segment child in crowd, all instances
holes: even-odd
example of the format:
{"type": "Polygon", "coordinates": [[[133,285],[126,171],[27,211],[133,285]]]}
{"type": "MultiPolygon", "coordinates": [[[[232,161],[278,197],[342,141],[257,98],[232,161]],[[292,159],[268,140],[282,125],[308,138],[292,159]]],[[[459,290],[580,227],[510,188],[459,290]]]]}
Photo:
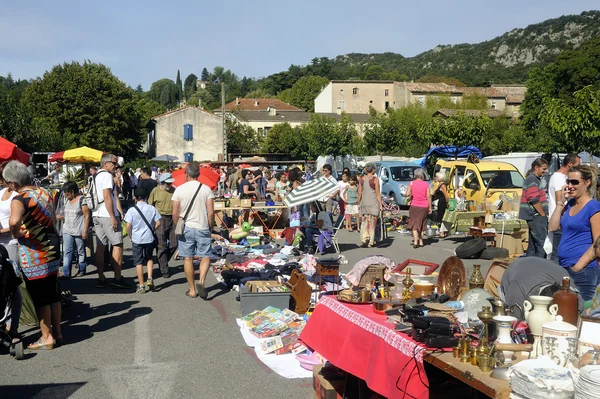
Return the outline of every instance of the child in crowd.
{"type": "Polygon", "coordinates": [[[161,217],[156,208],[146,203],[146,199],[147,195],[146,190],[140,187],[135,187],[134,194],[136,201],[136,205],[128,210],[124,220],[127,224],[127,230],[132,242],[132,247],[133,261],[136,266],[139,284],[136,293],[143,293],[153,290],[154,286],[152,275],[153,263],[153,251],[157,244],[157,239],[155,232],[160,225],[160,221],[161,217]],[[145,285],[143,267],[146,263],[148,278],[145,285]]]}
{"type": "Polygon", "coordinates": [[[348,231],[352,231],[352,218],[355,217],[357,221],[357,228],[360,232],[359,212],[358,201],[358,181],[356,175],[352,175],[348,183],[349,184],[345,191],[346,203],[345,215],[346,221],[346,226],[348,231]]]}
{"type": "Polygon", "coordinates": [[[284,174],[283,172],[279,174],[277,183],[276,184],[277,201],[283,201],[289,192],[290,190],[290,185],[285,172],[284,174]]]}
{"type": "Polygon", "coordinates": [[[63,273],[62,278],[67,279],[71,277],[71,267],[73,255],[76,253],[78,257],[78,271],[75,277],[84,276],[86,269],[86,260],[85,243],[90,225],[90,213],[88,207],[80,193],[79,188],[76,183],[72,181],[68,181],[63,185],[62,190],[67,201],[64,206],[62,214],[57,214],[57,219],[65,221],[62,228],[63,242],[63,273]]]}

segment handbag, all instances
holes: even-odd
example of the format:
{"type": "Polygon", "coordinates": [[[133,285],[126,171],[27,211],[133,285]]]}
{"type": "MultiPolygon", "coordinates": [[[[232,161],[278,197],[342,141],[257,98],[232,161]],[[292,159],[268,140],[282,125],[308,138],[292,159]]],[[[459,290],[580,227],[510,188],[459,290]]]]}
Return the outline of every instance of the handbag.
{"type": "Polygon", "coordinates": [[[186,212],[183,218],[180,217],[177,222],[175,228],[175,234],[177,240],[178,238],[184,234],[185,222],[193,205],[197,195],[200,190],[202,186],[202,182],[200,184],[192,199],[186,212]]]}
{"type": "Polygon", "coordinates": [[[134,207],[138,212],[142,218],[148,228],[152,234],[154,239],[153,244],[153,245],[155,248],[158,244],[158,238],[156,235],[154,230],[147,220],[144,215],[141,211],[137,206],[134,206],[134,207]]]}

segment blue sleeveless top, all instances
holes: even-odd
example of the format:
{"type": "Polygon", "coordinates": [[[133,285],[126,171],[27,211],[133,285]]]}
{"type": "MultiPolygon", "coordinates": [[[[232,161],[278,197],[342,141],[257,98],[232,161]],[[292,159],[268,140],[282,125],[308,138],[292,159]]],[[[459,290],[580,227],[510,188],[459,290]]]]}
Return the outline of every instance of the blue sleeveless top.
{"type": "MultiPolygon", "coordinates": [[[[593,243],[593,239],[590,220],[592,216],[600,211],[600,202],[592,198],[575,216],[570,216],[569,212],[572,206],[572,200],[565,206],[566,210],[561,218],[562,237],[558,249],[559,264],[563,267],[570,267],[575,265],[581,257],[589,248],[593,243]]],[[[596,267],[599,265],[595,259],[586,266],[589,267],[596,267]]]]}

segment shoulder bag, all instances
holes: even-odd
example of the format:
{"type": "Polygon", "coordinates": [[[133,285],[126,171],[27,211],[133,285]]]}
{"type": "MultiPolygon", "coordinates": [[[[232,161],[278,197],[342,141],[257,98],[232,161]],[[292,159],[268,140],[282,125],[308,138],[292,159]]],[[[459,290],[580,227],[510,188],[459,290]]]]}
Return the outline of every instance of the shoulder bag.
{"type": "Polygon", "coordinates": [[[138,212],[142,218],[148,228],[152,234],[153,236],[154,242],[153,240],[153,245],[155,248],[158,244],[158,238],[155,233],[154,229],[147,220],[144,215],[141,211],[137,206],[134,206],[134,207],[138,212]]]}
{"type": "Polygon", "coordinates": [[[175,235],[178,240],[180,238],[179,237],[183,235],[185,226],[185,222],[190,212],[196,198],[196,197],[202,186],[201,182],[191,201],[189,204],[188,209],[187,209],[184,217],[183,218],[179,218],[175,227],[175,235]]]}

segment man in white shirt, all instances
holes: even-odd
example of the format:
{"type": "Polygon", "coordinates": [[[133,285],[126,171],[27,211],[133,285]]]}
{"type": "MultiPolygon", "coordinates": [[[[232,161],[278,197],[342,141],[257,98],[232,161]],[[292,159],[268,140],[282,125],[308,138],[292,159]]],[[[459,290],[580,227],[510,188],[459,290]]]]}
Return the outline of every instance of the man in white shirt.
{"type": "MultiPolygon", "coordinates": [[[[552,174],[548,186],[548,218],[550,218],[556,208],[556,204],[562,195],[562,189],[565,184],[566,186],[567,174],[571,168],[580,164],[580,157],[576,154],[571,153],[566,155],[563,160],[561,168],[552,174]]],[[[553,232],[549,232],[548,237],[552,245],[552,251],[550,258],[553,262],[558,262],[557,250],[562,236],[562,230],[558,230],[553,232]]]]}
{"type": "Polygon", "coordinates": [[[190,289],[184,294],[191,298],[199,296],[203,299],[207,299],[208,293],[205,287],[205,279],[210,266],[211,246],[211,231],[214,224],[214,195],[211,189],[197,181],[200,174],[198,162],[192,162],[187,165],[185,170],[186,182],[175,189],[172,199],[173,210],[172,215],[173,225],[176,226],[180,217],[185,219],[184,233],[178,239],[178,246],[179,256],[184,257],[184,270],[190,289]],[[193,263],[194,255],[201,258],[199,278],[198,284],[194,284],[194,268],[193,263]]]}
{"type": "Polygon", "coordinates": [[[122,227],[121,222],[123,215],[120,202],[116,194],[116,188],[114,182],[114,174],[117,168],[118,158],[111,154],[104,154],[101,159],[101,164],[102,168],[93,176],[98,201],[101,205],[96,211],[92,213],[97,246],[96,253],[96,265],[98,273],[98,287],[106,287],[106,281],[103,270],[104,268],[104,260],[105,246],[112,245],[112,262],[114,273],[114,278],[110,285],[120,288],[131,288],[129,284],[125,282],[121,275],[121,270],[123,258],[123,246],[122,227]]]}

